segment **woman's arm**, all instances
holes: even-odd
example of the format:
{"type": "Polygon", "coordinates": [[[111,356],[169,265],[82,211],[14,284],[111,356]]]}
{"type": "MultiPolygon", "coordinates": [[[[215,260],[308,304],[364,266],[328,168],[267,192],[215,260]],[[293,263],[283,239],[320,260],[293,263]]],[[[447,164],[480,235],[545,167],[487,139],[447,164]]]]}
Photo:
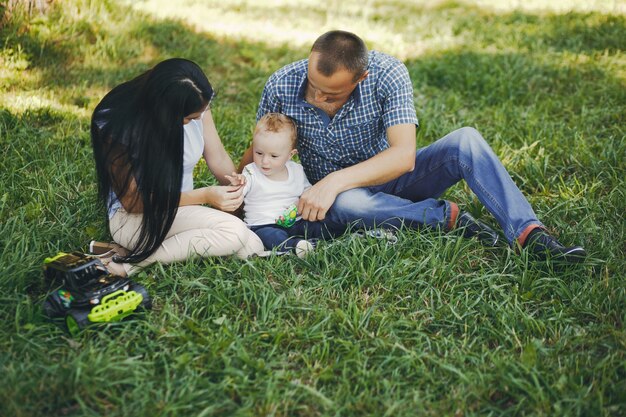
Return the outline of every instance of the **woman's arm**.
{"type": "Polygon", "coordinates": [[[225,177],[234,173],[235,169],[234,163],[226,151],[221,141],[214,123],[210,109],[208,107],[202,118],[204,137],[204,148],[203,155],[209,169],[216,177],[219,183],[223,185],[230,184],[230,180],[225,177]]]}
{"type": "MultiPolygon", "coordinates": [[[[208,186],[181,193],[179,202],[179,206],[207,204],[222,211],[234,212],[243,202],[243,186],[208,186]]],[[[131,178],[129,186],[124,195],[120,200],[123,207],[128,213],[143,213],[143,204],[139,196],[134,178],[131,178]]]]}
{"type": "Polygon", "coordinates": [[[143,213],[143,202],[138,191],[137,183],[130,168],[130,164],[126,156],[126,149],[109,143],[108,145],[112,147],[109,151],[107,158],[110,162],[110,174],[111,184],[113,191],[118,198],[123,208],[129,213],[143,213]]]}
{"type": "Polygon", "coordinates": [[[199,188],[186,192],[181,192],[180,206],[189,205],[207,204],[220,210],[232,212],[236,210],[243,202],[243,185],[232,185],[228,176],[235,174],[235,167],[230,157],[226,151],[220,139],[209,107],[202,116],[204,145],[203,156],[209,169],[216,177],[221,186],[211,186],[199,188]]]}
{"type": "MultiPolygon", "coordinates": [[[[129,213],[143,213],[143,203],[139,193],[136,181],[129,168],[130,167],[123,149],[119,148],[112,151],[110,156],[111,160],[112,182],[113,190],[118,197],[123,208],[129,213]]],[[[178,206],[207,204],[222,211],[235,211],[243,202],[242,186],[238,185],[230,186],[214,186],[204,187],[181,193],[178,206]]],[[[225,175],[233,173],[235,167],[222,146],[209,113],[210,126],[214,126],[209,131],[209,140],[205,137],[204,156],[216,154],[220,156],[221,161],[208,163],[210,170],[216,169],[224,179],[220,182],[230,183],[225,175]]]]}

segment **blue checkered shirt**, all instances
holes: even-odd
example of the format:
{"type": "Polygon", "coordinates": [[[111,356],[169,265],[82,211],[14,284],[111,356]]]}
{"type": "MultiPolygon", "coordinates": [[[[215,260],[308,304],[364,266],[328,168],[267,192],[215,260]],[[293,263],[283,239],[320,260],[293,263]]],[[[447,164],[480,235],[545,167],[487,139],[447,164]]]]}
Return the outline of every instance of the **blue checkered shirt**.
{"type": "Polygon", "coordinates": [[[331,120],[326,113],[306,102],[305,95],[307,84],[307,70],[308,60],[301,60],[288,65],[275,72],[266,83],[258,109],[257,120],[269,111],[283,113],[295,120],[298,130],[298,153],[309,181],[314,184],[330,173],[359,163],[372,157],[389,147],[386,132],[387,128],[400,124],[418,124],[413,99],[413,90],[407,69],[403,63],[394,57],[372,50],[369,54],[368,78],[359,83],[348,100],[331,120]]]}

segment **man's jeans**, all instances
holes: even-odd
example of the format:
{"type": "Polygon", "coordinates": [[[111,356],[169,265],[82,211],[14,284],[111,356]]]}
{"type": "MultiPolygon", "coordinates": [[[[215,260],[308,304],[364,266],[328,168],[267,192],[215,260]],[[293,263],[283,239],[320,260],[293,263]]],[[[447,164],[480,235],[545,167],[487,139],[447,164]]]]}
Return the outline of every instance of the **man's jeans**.
{"type": "Polygon", "coordinates": [[[327,215],[327,219],[342,224],[352,224],[361,229],[382,226],[399,227],[403,225],[414,228],[427,227],[447,229],[450,218],[450,202],[436,199],[449,187],[463,179],[501,226],[508,241],[512,242],[531,224],[541,225],[527,200],[515,184],[498,158],[477,130],[465,126],[449,134],[429,146],[417,150],[414,170],[382,185],[352,189],[338,195],[327,215]]]}
{"type": "Polygon", "coordinates": [[[294,250],[298,242],[304,239],[310,240],[329,239],[343,234],[347,227],[342,224],[336,224],[329,220],[312,222],[299,219],[295,224],[290,227],[286,228],[273,224],[250,226],[250,229],[257,234],[263,243],[264,247],[268,250],[276,248],[281,251],[285,251],[294,250]]]}

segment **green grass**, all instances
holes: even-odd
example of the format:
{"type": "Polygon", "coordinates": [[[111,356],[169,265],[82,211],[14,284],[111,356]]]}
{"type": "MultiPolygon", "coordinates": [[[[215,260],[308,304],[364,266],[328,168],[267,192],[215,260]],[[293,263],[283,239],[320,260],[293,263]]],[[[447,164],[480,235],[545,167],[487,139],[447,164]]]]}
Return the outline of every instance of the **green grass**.
{"type": "MultiPolygon", "coordinates": [[[[519,2],[516,10],[496,1],[302,1],[296,9],[286,1],[187,0],[172,7],[167,0],[148,0],[134,4],[110,1],[70,0],[55,2],[45,15],[26,16],[15,9],[0,29],[0,416],[470,416],[475,415],[626,416],[626,306],[625,213],[626,34],[623,2],[557,2],[548,9],[537,1],[519,2]],[[88,129],[91,110],[109,89],[168,57],[183,56],[200,63],[219,92],[213,110],[222,139],[236,161],[247,145],[263,83],[276,68],[307,55],[309,43],[324,30],[339,27],[357,31],[372,47],[404,58],[414,83],[416,108],[422,125],[417,138],[420,147],[465,124],[480,129],[544,221],[564,242],[584,244],[591,256],[584,265],[563,269],[534,263],[508,249],[488,250],[452,235],[404,230],[396,247],[348,236],[326,245],[304,260],[291,257],[249,260],[209,259],[149,268],[136,277],[154,297],[154,309],[123,323],[85,332],[73,339],[43,318],[40,305],[46,291],[41,268],[43,259],[61,250],[85,249],[89,239],[109,239],[104,212],[98,205],[88,129]]],[[[495,222],[461,183],[447,194],[487,222],[495,222]]],[[[198,166],[198,184],[213,182],[205,167],[198,166]]]]}

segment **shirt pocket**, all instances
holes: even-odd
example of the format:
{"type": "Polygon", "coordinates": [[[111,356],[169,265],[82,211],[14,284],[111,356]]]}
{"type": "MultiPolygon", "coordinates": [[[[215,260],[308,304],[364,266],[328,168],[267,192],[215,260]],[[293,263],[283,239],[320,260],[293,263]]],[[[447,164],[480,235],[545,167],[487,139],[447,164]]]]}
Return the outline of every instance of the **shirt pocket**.
{"type": "Polygon", "coordinates": [[[305,145],[309,145],[310,138],[316,137],[320,136],[320,132],[324,131],[322,124],[319,118],[312,109],[295,106],[285,106],[284,113],[286,115],[295,121],[297,126],[299,144],[305,145]]]}
{"type": "Polygon", "coordinates": [[[351,165],[369,159],[388,147],[388,143],[384,126],[382,115],[370,119],[364,122],[347,125],[344,133],[338,143],[340,148],[341,162],[344,166],[351,165]]]}

